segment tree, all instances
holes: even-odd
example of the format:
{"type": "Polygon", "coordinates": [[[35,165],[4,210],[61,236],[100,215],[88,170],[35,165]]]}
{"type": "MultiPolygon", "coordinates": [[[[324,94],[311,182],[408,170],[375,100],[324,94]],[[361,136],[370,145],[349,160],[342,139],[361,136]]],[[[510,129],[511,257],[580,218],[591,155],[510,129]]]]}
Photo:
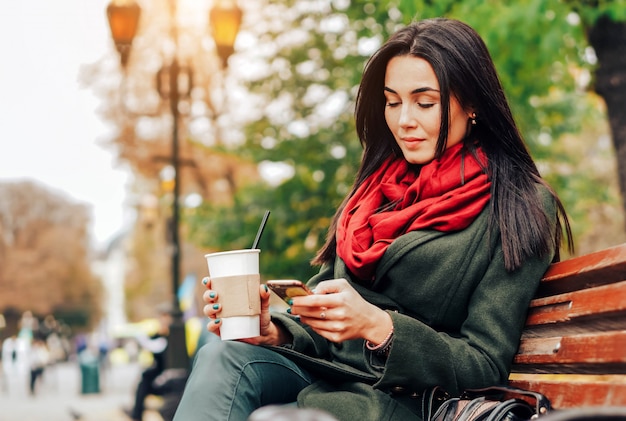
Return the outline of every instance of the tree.
{"type": "Polygon", "coordinates": [[[42,186],[30,182],[0,183],[0,313],[8,309],[14,312],[31,311],[41,318],[50,314],[74,327],[83,329],[95,326],[102,314],[102,285],[91,271],[89,262],[90,254],[88,236],[89,210],[83,205],[74,203],[42,186]]]}
{"type": "Polygon", "coordinates": [[[595,76],[595,90],[606,102],[610,127],[618,164],[618,176],[622,200],[622,207],[626,213],[626,4],[622,1],[616,1],[614,7],[607,7],[605,13],[598,16],[595,20],[590,19],[587,32],[589,41],[598,58],[598,66],[595,76]],[[621,3],[619,9],[617,3],[621,3]]]}

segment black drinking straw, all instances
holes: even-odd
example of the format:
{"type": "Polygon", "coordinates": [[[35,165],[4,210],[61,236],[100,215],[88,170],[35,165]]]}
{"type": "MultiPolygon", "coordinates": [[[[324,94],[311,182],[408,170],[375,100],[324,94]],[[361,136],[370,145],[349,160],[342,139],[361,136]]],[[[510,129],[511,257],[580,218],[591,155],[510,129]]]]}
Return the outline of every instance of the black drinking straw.
{"type": "Polygon", "coordinates": [[[252,249],[256,249],[260,240],[262,234],[268,219],[270,212],[269,210],[266,210],[260,225],[254,241],[252,247],[252,249]]]}

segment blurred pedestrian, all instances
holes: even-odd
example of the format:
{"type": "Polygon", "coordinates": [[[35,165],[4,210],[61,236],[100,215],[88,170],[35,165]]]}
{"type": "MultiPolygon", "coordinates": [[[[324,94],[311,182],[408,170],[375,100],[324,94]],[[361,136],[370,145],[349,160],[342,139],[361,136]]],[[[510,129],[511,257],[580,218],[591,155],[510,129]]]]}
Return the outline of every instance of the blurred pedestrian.
{"type": "Polygon", "coordinates": [[[6,372],[10,372],[17,363],[18,354],[17,343],[17,337],[14,335],[5,339],[2,345],[2,359],[3,367],[6,372]]]}
{"type": "Polygon", "coordinates": [[[157,331],[149,337],[140,335],[137,339],[141,347],[151,352],[153,357],[153,363],[143,372],[135,393],[135,401],[132,409],[124,409],[125,414],[133,420],[142,420],[143,415],[145,408],[145,400],[147,396],[155,392],[154,381],[165,369],[166,361],[166,352],[168,343],[169,327],[171,323],[171,306],[164,304],[158,307],[159,315],[159,327],[157,331]]]}
{"type": "Polygon", "coordinates": [[[43,375],[44,371],[50,360],[49,353],[46,343],[42,337],[34,335],[29,354],[30,372],[30,393],[33,397],[36,393],[36,386],[39,380],[43,375]]]}
{"type": "Polygon", "coordinates": [[[39,323],[31,311],[25,311],[22,316],[19,322],[19,329],[18,338],[24,339],[30,343],[33,339],[35,332],[37,332],[39,328],[39,323]]]}

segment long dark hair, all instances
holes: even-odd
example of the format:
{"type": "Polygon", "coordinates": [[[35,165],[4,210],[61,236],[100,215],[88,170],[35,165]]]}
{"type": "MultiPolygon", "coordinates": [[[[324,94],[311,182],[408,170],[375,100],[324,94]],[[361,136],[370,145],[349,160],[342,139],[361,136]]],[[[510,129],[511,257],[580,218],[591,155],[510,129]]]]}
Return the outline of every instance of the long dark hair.
{"type": "Polygon", "coordinates": [[[557,260],[563,233],[563,224],[567,235],[569,249],[574,250],[569,222],[561,201],[540,175],[515,123],[491,57],[481,37],[468,24],[452,19],[436,18],[416,22],[398,31],[371,57],[366,65],[356,100],[355,116],[357,133],[364,149],[361,164],[351,191],[336,212],[330,227],[325,245],[320,249],[313,263],[320,264],[331,261],[336,255],[336,232],[338,220],[348,199],[365,180],[391,155],[401,156],[401,152],[384,118],[385,100],[383,90],[387,64],[393,57],[407,55],[423,58],[430,63],[440,84],[441,100],[441,123],[435,158],[440,158],[445,150],[448,133],[450,95],[454,95],[463,109],[473,109],[476,114],[476,125],[472,126],[469,144],[478,144],[488,156],[488,172],[492,182],[489,221],[490,233],[499,227],[506,270],[512,271],[519,268],[529,256],[546,256],[551,250],[555,250],[557,260]],[[557,228],[555,232],[535,187],[537,183],[546,186],[553,196],[557,205],[557,228]]]}

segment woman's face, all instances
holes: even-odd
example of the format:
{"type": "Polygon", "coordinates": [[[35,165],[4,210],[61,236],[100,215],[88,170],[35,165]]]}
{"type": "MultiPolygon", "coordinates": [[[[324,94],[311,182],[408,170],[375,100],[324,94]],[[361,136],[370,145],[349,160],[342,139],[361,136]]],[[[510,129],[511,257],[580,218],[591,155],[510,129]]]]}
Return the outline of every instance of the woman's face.
{"type": "MultiPolygon", "coordinates": [[[[393,57],[388,63],[386,68],[384,93],[386,101],[385,112],[385,119],[388,126],[407,161],[413,164],[425,164],[433,160],[435,156],[436,146],[440,130],[441,112],[441,100],[438,80],[431,65],[424,59],[409,55],[393,57]]],[[[468,120],[472,111],[464,111],[455,97],[451,94],[450,101],[450,117],[446,149],[461,142],[466,133],[468,120]]]]}

